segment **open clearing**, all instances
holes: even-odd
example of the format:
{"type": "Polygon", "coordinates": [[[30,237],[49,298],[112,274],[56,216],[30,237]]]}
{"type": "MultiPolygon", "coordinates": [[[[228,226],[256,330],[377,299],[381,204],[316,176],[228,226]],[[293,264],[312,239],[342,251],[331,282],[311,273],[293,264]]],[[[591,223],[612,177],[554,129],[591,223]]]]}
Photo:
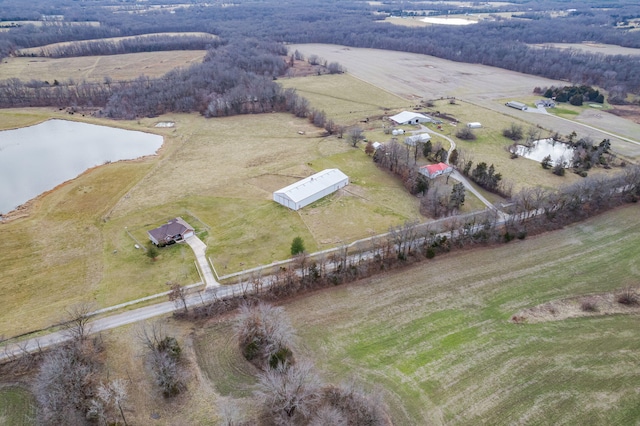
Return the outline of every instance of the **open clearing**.
{"type": "Polygon", "coordinates": [[[176,68],[188,66],[192,64],[201,62],[205,55],[206,51],[166,51],[162,52],[149,52],[103,56],[89,56],[69,58],[23,57],[4,58],[0,66],[0,79],[20,78],[23,82],[33,79],[41,81],[49,81],[52,85],[54,80],[63,81],[71,80],[78,82],[82,80],[103,82],[106,76],[115,81],[122,80],[132,80],[142,75],[152,77],[159,77],[176,68]]]}
{"type": "Polygon", "coordinates": [[[320,44],[300,44],[288,46],[291,52],[298,50],[307,57],[314,54],[330,62],[337,62],[344,66],[350,74],[371,84],[414,102],[424,99],[439,99],[443,97],[455,97],[502,114],[566,135],[574,131],[581,137],[589,137],[596,141],[608,138],[617,152],[630,157],[640,157],[640,143],[631,143],[614,136],[618,135],[637,141],[640,130],[640,125],[630,121],[621,129],[616,116],[600,110],[601,118],[596,122],[590,122],[589,126],[550,115],[525,112],[506,107],[504,99],[520,100],[531,97],[534,87],[564,86],[568,83],[482,65],[455,62],[421,54],[320,44]]]}
{"type": "MultiPolygon", "coordinates": [[[[312,359],[328,381],[340,382],[354,377],[368,388],[383,386],[395,424],[636,424],[640,419],[638,399],[640,336],[637,332],[640,318],[637,314],[588,317],[531,324],[513,324],[509,319],[521,309],[567,297],[612,291],[640,281],[640,229],[638,205],[631,205],[555,232],[491,248],[457,252],[400,271],[387,273],[349,285],[323,290],[284,305],[299,335],[298,354],[312,359]]],[[[195,344],[201,365],[217,392],[242,400],[246,395],[252,369],[243,362],[230,334],[229,320],[222,319],[201,330],[195,344]]]]}
{"type": "Polygon", "coordinates": [[[152,37],[170,37],[174,38],[187,37],[200,37],[210,39],[217,39],[217,36],[209,33],[199,32],[165,32],[161,33],[153,33],[130,36],[117,37],[65,42],[55,43],[43,46],[18,50],[20,55],[35,55],[48,56],[51,54],[51,50],[60,47],[72,45],[83,45],[101,42],[104,43],[113,43],[125,40],[138,39],[142,39],[152,37]]]}
{"type": "Polygon", "coordinates": [[[579,50],[590,53],[610,55],[640,55],[640,49],[624,47],[615,45],[596,43],[546,43],[544,44],[535,44],[530,46],[541,48],[548,47],[562,49],[572,49],[579,50]]]}

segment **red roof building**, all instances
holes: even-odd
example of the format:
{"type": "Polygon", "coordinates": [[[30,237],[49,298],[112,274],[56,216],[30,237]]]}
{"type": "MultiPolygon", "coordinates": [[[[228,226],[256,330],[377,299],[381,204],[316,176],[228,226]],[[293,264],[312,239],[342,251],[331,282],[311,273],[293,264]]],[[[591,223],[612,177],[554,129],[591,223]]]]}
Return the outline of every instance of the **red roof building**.
{"type": "Polygon", "coordinates": [[[444,174],[450,174],[454,169],[449,165],[443,162],[431,165],[420,166],[419,172],[424,175],[431,179],[444,174]]]}

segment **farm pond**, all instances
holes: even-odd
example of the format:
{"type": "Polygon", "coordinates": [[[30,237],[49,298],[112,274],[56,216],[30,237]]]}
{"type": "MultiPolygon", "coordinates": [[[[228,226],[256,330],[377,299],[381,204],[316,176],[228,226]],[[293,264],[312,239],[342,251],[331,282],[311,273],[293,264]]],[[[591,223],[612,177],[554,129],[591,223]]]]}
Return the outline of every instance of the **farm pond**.
{"type": "Polygon", "coordinates": [[[111,162],[134,159],[156,153],[163,143],[162,136],[143,132],[57,119],[52,119],[36,125],[12,130],[0,131],[0,213],[8,213],[20,205],[57,186],[80,175],[88,169],[111,162]]]}
{"type": "Polygon", "coordinates": [[[571,166],[574,150],[570,145],[550,139],[539,139],[541,140],[534,141],[531,146],[517,145],[516,154],[525,158],[539,162],[541,162],[545,157],[550,156],[551,158],[552,165],[556,165],[558,161],[563,161],[566,169],[571,166]]]}

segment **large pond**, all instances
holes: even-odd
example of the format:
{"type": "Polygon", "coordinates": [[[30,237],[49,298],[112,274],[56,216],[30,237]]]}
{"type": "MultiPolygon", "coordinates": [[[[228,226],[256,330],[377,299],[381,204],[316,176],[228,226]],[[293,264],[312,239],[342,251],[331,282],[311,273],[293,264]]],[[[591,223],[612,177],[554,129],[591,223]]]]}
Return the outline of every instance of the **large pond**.
{"type": "Polygon", "coordinates": [[[162,136],[137,131],[133,131],[70,121],[53,119],[33,126],[12,130],[0,131],[0,213],[6,213],[29,200],[81,174],[88,169],[105,163],[138,158],[156,153],[163,143],[162,136]]]}
{"type": "Polygon", "coordinates": [[[542,139],[533,142],[532,146],[528,147],[523,145],[518,145],[516,153],[520,156],[540,162],[546,157],[550,155],[553,165],[557,164],[557,161],[564,161],[565,167],[570,167],[574,152],[574,149],[569,145],[564,143],[558,142],[553,139],[542,139]]]}

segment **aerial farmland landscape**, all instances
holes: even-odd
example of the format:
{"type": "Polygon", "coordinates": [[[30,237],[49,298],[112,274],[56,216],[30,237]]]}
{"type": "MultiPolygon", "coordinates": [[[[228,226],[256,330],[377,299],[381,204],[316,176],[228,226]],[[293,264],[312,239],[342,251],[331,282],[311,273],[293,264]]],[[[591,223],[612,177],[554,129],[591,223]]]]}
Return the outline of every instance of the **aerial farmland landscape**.
{"type": "Polygon", "coordinates": [[[640,167],[640,6],[629,0],[471,2],[451,1],[306,1],[32,0],[0,0],[0,301],[0,424],[15,425],[640,425],[640,167]]]}

